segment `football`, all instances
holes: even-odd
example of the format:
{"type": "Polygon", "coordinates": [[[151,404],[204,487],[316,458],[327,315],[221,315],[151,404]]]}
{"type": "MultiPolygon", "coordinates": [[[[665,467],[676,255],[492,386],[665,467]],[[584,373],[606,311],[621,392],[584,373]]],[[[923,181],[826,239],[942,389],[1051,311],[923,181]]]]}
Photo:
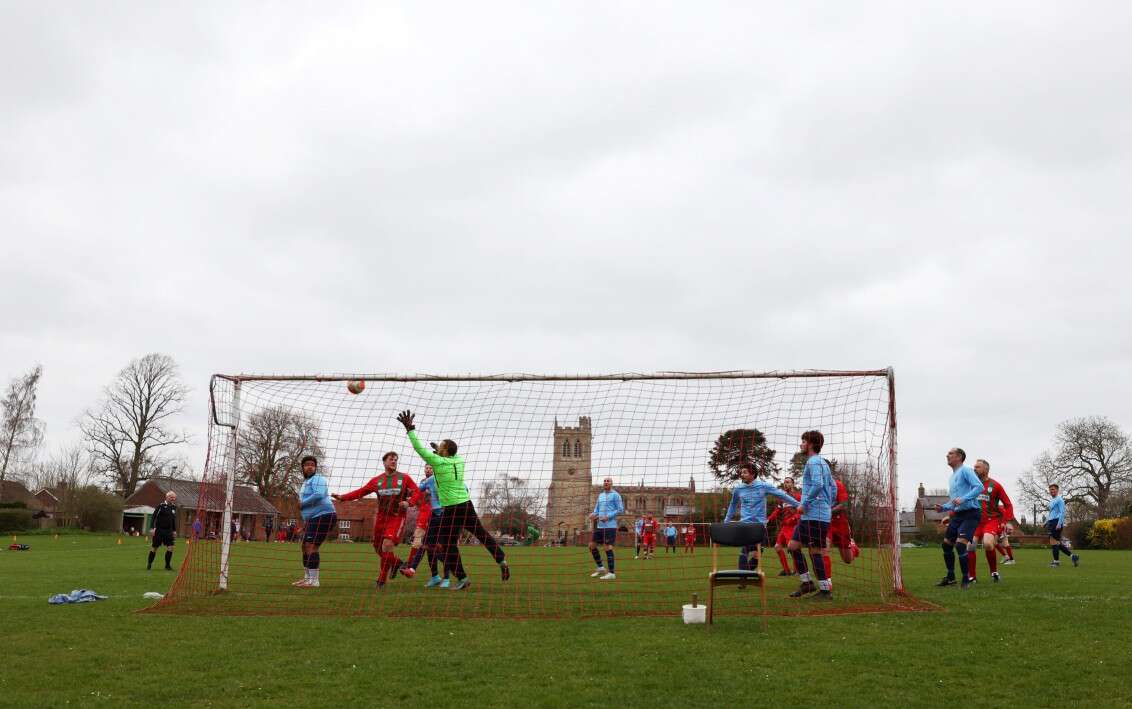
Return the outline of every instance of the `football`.
{"type": "Polygon", "coordinates": [[[347,388],[349,392],[356,395],[361,393],[365,389],[365,384],[364,380],[358,380],[354,381],[349,381],[347,384],[347,388]]]}

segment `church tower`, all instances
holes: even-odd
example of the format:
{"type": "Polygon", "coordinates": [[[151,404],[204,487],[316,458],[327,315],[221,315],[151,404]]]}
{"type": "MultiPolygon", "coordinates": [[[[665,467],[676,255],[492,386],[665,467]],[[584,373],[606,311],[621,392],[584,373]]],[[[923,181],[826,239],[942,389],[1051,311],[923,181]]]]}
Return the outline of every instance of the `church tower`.
{"type": "Polygon", "coordinates": [[[584,534],[590,530],[591,524],[588,515],[593,508],[591,459],[592,430],[590,417],[584,416],[579,418],[577,427],[560,426],[556,419],[554,425],[554,443],[552,475],[547,498],[547,533],[551,541],[563,535],[570,541],[579,532],[584,534]]]}

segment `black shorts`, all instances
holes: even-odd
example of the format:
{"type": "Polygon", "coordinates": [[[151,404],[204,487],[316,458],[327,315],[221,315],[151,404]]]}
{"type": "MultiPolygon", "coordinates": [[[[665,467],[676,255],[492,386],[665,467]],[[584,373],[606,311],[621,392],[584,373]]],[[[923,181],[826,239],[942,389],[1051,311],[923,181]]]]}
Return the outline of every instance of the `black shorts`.
{"type": "Polygon", "coordinates": [[[961,537],[971,541],[982,517],[980,509],[971,509],[952,513],[945,535],[945,540],[951,543],[955,542],[957,538],[961,537]]]}
{"type": "Polygon", "coordinates": [[[599,545],[614,545],[616,541],[617,528],[596,528],[593,532],[592,539],[593,543],[599,545]]]}
{"type": "Polygon", "coordinates": [[[432,514],[422,543],[425,546],[434,546],[438,543],[441,525],[441,520],[442,514],[432,514]]]}
{"type": "Polygon", "coordinates": [[[1060,541],[1061,536],[1057,530],[1061,528],[1059,525],[1060,520],[1050,520],[1045,523],[1045,527],[1049,538],[1055,539],[1060,541]]]}
{"type": "Polygon", "coordinates": [[[154,530],[152,544],[152,549],[161,546],[173,547],[175,542],[173,530],[154,530]]]}
{"type": "Polygon", "coordinates": [[[830,523],[816,520],[800,520],[796,526],[791,539],[800,542],[803,546],[812,547],[823,547],[829,530],[830,523]]]}
{"type": "Polygon", "coordinates": [[[333,513],[318,516],[306,521],[304,531],[303,542],[321,545],[326,539],[337,527],[337,515],[333,513]]]}

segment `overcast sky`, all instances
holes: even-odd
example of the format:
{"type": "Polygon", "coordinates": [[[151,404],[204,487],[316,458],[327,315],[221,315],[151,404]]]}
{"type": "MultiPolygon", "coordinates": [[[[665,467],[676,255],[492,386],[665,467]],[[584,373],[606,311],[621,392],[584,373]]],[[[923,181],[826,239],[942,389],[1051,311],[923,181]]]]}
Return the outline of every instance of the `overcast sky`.
{"type": "Polygon", "coordinates": [[[949,446],[989,459],[1008,489],[1065,418],[1100,413],[1132,429],[1132,298],[1128,294],[1132,217],[1132,6],[1127,3],[994,3],[987,7],[876,2],[804,7],[638,3],[391,4],[71,3],[0,2],[0,378],[44,364],[39,414],[48,424],[49,446],[74,438],[76,417],[128,360],[154,350],[174,356],[192,390],[182,421],[197,434],[193,467],[202,465],[208,376],[214,372],[554,372],[895,367],[898,398],[902,503],[911,504],[917,483],[945,486],[949,446]]]}

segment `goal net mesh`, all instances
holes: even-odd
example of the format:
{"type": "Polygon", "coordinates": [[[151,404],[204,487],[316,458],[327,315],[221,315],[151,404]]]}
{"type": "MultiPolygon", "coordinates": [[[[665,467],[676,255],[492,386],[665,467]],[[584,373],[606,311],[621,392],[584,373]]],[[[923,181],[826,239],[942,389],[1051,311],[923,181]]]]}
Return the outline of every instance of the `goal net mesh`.
{"type": "MultiPolygon", "coordinates": [[[[763,586],[716,588],[715,614],[808,614],[920,609],[921,603],[903,593],[899,561],[894,390],[890,370],[862,372],[749,372],[551,377],[515,375],[457,377],[372,375],[289,377],[216,375],[211,383],[207,458],[197,500],[178,500],[196,526],[171,591],[150,610],[220,614],[293,614],[524,618],[679,614],[695,593],[705,603],[711,569],[737,569],[739,549],[710,545],[709,524],[722,520],[738,478],[737,461],[752,461],[765,479],[779,485],[790,475],[801,486],[800,435],[813,428],[825,434],[823,454],[849,492],[848,519],[856,549],[831,548],[833,603],[817,604],[787,597],[799,585],[771,546],[762,548],[763,586]],[[465,482],[481,521],[506,556],[511,578],[505,582],[489,548],[465,534],[458,548],[471,586],[465,590],[426,586],[432,575],[423,549],[415,578],[396,573],[377,589],[380,560],[374,545],[375,496],[336,504],[337,525],[321,548],[319,588],[296,588],[291,583],[303,577],[301,542],[304,531],[298,500],[302,455],[314,454],[333,494],[355,491],[383,471],[383,454],[397,452],[397,469],[420,483],[425,467],[395,417],[403,409],[412,409],[421,441],[454,440],[466,462],[465,482]],[[614,579],[594,578],[596,563],[588,547],[595,523],[588,519],[606,477],[626,507],[615,536],[614,579]],[[637,521],[657,522],[656,547],[641,549],[637,521]],[[362,393],[349,393],[346,382],[364,380],[362,393]]],[[[408,561],[420,510],[409,507],[394,554],[408,561]]],[[[781,529],[778,519],[768,525],[769,545],[781,529]]]]}

